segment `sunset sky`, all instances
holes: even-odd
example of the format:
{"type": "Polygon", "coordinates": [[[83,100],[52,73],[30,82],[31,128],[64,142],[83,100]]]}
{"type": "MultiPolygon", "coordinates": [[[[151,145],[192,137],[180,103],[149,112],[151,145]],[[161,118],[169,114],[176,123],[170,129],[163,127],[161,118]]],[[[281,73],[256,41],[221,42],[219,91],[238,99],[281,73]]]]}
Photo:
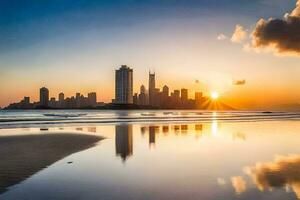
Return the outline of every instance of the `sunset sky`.
{"type": "Polygon", "coordinates": [[[49,88],[51,97],[56,97],[62,90],[68,97],[78,92],[85,93],[96,90],[99,101],[110,102],[114,95],[114,71],[119,65],[126,64],[134,69],[134,87],[136,93],[142,83],[148,86],[148,70],[156,71],[157,86],[161,87],[166,84],[172,89],[188,88],[191,94],[197,91],[202,91],[207,95],[212,91],[217,91],[222,99],[236,108],[261,108],[275,105],[300,103],[300,4],[296,5],[296,0],[105,0],[93,1],[83,0],[2,0],[0,4],[0,107],[20,100],[26,95],[37,101],[39,88],[45,86],[49,88]]]}

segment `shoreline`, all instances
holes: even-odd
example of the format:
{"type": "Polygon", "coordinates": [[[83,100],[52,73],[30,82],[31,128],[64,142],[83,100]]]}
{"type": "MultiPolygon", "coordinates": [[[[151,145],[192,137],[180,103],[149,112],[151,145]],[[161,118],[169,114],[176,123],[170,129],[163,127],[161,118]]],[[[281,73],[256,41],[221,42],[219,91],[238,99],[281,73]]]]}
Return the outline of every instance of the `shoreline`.
{"type": "Polygon", "coordinates": [[[0,136],[0,153],[1,157],[0,168],[0,194],[5,192],[12,186],[25,180],[39,171],[46,168],[56,162],[70,155],[92,147],[98,142],[104,138],[98,136],[73,133],[43,133],[38,135],[28,135],[0,136]]]}

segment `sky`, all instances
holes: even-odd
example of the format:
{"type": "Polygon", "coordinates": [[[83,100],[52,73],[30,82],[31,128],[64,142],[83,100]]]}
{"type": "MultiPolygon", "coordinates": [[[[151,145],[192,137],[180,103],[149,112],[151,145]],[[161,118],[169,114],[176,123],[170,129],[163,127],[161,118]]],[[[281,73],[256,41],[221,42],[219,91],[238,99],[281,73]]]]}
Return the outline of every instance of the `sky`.
{"type": "Polygon", "coordinates": [[[155,71],[158,88],[167,85],[172,89],[188,88],[191,98],[196,90],[208,95],[213,91],[217,91],[222,99],[237,108],[255,109],[279,105],[300,103],[299,52],[300,14],[295,0],[127,0],[0,0],[0,106],[4,107],[10,103],[19,101],[25,96],[30,96],[32,101],[38,101],[39,87],[46,86],[50,91],[50,96],[57,97],[59,92],[63,91],[67,97],[79,92],[85,94],[92,91],[97,92],[98,101],[110,102],[114,95],[114,70],[124,63],[134,69],[134,92],[138,92],[141,84],[148,85],[148,70],[155,71]]]}

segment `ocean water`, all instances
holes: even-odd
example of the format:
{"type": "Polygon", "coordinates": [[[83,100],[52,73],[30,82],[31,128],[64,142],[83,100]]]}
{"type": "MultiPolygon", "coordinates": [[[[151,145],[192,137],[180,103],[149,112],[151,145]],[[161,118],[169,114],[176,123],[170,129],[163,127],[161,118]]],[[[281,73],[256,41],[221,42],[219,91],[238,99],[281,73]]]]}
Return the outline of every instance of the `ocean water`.
{"type": "Polygon", "coordinates": [[[6,192],[0,194],[0,199],[26,199],[30,200],[75,199],[83,200],[88,199],[144,199],[227,200],[296,200],[300,198],[300,114],[287,112],[244,112],[173,111],[77,111],[1,111],[0,118],[0,136],[24,134],[65,133],[77,133],[97,135],[106,137],[95,146],[64,158],[19,183],[8,188],[6,192]]]}

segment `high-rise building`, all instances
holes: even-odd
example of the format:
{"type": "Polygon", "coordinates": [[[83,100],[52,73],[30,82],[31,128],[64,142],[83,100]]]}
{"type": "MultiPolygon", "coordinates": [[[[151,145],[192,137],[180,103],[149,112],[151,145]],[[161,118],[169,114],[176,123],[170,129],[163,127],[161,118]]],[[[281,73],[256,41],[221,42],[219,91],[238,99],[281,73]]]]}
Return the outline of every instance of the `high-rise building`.
{"type": "Polygon", "coordinates": [[[117,71],[116,69],[115,78],[115,103],[120,104],[132,104],[133,102],[133,70],[126,66],[127,65],[122,65],[117,71]]]}
{"type": "Polygon", "coordinates": [[[174,98],[179,99],[180,97],[180,91],[178,90],[174,90],[174,94],[173,92],[174,98]]]}
{"type": "Polygon", "coordinates": [[[186,103],[188,100],[188,89],[183,89],[185,88],[181,89],[181,99],[183,103],[186,103]]]}
{"type": "Polygon", "coordinates": [[[153,106],[155,102],[155,73],[153,73],[149,72],[149,83],[148,87],[149,95],[149,105],[153,106]]]}
{"type": "Polygon", "coordinates": [[[169,95],[169,87],[166,85],[165,85],[162,90],[163,97],[168,97],[169,95]]]}
{"type": "Polygon", "coordinates": [[[138,99],[138,103],[139,105],[143,105],[143,106],[147,105],[147,96],[146,89],[144,85],[143,84],[140,88],[140,93],[138,99]]]}
{"type": "Polygon", "coordinates": [[[41,88],[40,89],[40,104],[39,104],[40,106],[47,107],[49,102],[49,90],[47,88],[43,87],[41,88]]]}
{"type": "Polygon", "coordinates": [[[60,92],[62,93],[59,93],[58,100],[59,102],[58,103],[60,108],[63,108],[65,106],[64,103],[64,93],[60,92]]]}
{"type": "Polygon", "coordinates": [[[95,92],[92,92],[88,93],[88,102],[89,106],[96,106],[97,102],[97,97],[95,92]]]}

